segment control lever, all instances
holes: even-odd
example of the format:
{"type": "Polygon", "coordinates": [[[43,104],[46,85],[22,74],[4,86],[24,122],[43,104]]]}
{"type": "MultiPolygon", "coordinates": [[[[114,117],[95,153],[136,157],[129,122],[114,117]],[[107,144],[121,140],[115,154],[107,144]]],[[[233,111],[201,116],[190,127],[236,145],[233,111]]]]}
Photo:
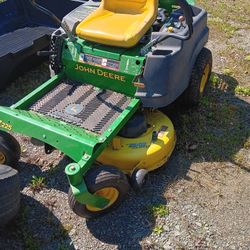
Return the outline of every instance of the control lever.
{"type": "Polygon", "coordinates": [[[56,53],[53,51],[38,51],[37,54],[37,56],[46,57],[54,55],[56,53]]]}
{"type": "Polygon", "coordinates": [[[163,36],[159,36],[152,40],[142,48],[141,49],[140,54],[144,56],[145,55],[147,54],[152,47],[165,40],[169,38],[175,38],[183,41],[188,40],[190,39],[193,33],[193,11],[191,7],[186,0],[176,0],[176,1],[184,13],[184,17],[186,20],[187,27],[184,30],[189,33],[188,34],[184,36],[176,34],[171,33],[167,33],[167,34],[163,36]]]}
{"type": "Polygon", "coordinates": [[[74,41],[76,39],[70,31],[68,25],[64,22],[61,21],[54,13],[40,5],[36,3],[36,0],[28,0],[33,7],[41,12],[42,12],[48,16],[59,26],[61,26],[67,35],[69,37],[70,41],[74,41]]]}

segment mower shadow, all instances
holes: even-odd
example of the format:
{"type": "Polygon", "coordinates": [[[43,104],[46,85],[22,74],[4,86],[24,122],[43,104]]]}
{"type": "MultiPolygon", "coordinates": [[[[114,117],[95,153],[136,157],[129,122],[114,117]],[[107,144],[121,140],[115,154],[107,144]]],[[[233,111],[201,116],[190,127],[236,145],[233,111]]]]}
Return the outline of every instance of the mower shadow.
{"type": "Polygon", "coordinates": [[[2,229],[0,227],[0,249],[41,249],[42,245],[44,247],[42,249],[64,249],[73,250],[75,249],[71,242],[72,242],[71,238],[68,235],[63,226],[56,216],[54,216],[53,212],[49,209],[36,200],[29,196],[21,195],[21,208],[16,218],[2,229]]]}
{"type": "Polygon", "coordinates": [[[18,168],[21,180],[21,190],[26,187],[29,186],[33,178],[33,176],[44,177],[45,181],[45,184],[46,188],[50,189],[52,188],[60,191],[66,193],[68,193],[68,187],[69,189],[67,178],[64,172],[65,166],[72,162],[68,157],[64,156],[55,167],[51,168],[46,171],[42,170],[42,168],[38,165],[20,161],[19,164],[18,168]]]}

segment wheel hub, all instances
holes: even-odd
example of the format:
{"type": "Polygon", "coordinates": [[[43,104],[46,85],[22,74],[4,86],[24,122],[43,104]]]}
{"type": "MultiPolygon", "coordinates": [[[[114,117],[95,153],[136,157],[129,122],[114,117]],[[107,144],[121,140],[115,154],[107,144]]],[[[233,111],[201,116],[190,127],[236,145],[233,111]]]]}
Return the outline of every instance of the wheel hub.
{"type": "Polygon", "coordinates": [[[0,164],[4,164],[6,160],[6,159],[5,155],[1,152],[0,153],[0,164]]]}
{"type": "Polygon", "coordinates": [[[110,187],[105,187],[107,188],[103,188],[95,192],[95,195],[101,196],[109,200],[109,204],[105,207],[102,209],[98,208],[88,205],[86,205],[86,206],[89,211],[96,212],[103,210],[109,207],[115,203],[118,198],[119,194],[119,192],[116,188],[110,187]]]}

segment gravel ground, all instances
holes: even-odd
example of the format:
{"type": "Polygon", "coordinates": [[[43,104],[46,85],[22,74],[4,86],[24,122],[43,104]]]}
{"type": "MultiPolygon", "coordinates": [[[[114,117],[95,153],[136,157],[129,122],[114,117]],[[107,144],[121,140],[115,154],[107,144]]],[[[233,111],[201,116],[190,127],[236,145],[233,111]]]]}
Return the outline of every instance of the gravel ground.
{"type": "MultiPolygon", "coordinates": [[[[178,142],[175,152],[167,164],[163,168],[151,173],[143,192],[136,195],[132,190],[122,205],[115,211],[97,220],[87,221],[75,215],[68,207],[67,198],[68,185],[64,172],[64,168],[68,160],[55,150],[50,156],[45,155],[42,148],[33,146],[27,137],[17,136],[22,148],[22,156],[19,166],[22,191],[22,207],[17,219],[6,228],[0,230],[0,249],[127,249],[250,249],[250,174],[250,97],[235,94],[235,90],[238,85],[249,88],[250,64],[243,59],[250,54],[248,38],[243,36],[242,29],[234,33],[228,39],[226,30],[211,21],[211,37],[208,47],[213,51],[214,59],[214,74],[219,80],[215,82],[211,80],[212,87],[208,90],[208,95],[197,109],[184,111],[174,108],[166,111],[174,122],[177,130],[178,142]],[[44,177],[45,186],[39,191],[34,192],[31,187],[32,176],[44,177]],[[239,60],[236,65],[235,59],[239,60]]],[[[47,64],[45,63],[17,80],[4,92],[0,94],[0,105],[10,105],[48,78],[47,64]]],[[[229,9],[233,1],[213,1],[211,7],[207,7],[210,13],[210,20],[216,16],[215,10],[223,3],[229,9]]],[[[249,4],[247,0],[240,2],[250,14],[249,4]]],[[[249,26],[244,27],[245,34],[249,34],[249,26]]],[[[228,20],[229,16],[222,16],[223,21],[228,20]]],[[[198,2],[207,5],[205,1],[198,2]]]]}

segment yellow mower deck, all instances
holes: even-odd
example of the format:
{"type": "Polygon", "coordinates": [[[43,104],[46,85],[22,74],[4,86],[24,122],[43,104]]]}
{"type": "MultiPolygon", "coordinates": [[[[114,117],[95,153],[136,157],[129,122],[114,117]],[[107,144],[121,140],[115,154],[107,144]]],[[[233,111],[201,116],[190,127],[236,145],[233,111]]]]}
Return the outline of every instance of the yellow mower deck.
{"type": "Polygon", "coordinates": [[[174,127],[172,123],[168,117],[159,111],[146,112],[146,119],[148,124],[148,128],[146,132],[140,136],[136,138],[127,138],[116,136],[109,145],[104,150],[97,160],[100,163],[106,165],[112,165],[116,166],[121,170],[126,173],[130,174],[136,169],[145,169],[148,171],[152,171],[162,166],[166,163],[169,158],[175,147],[176,141],[176,137],[174,127]]]}

